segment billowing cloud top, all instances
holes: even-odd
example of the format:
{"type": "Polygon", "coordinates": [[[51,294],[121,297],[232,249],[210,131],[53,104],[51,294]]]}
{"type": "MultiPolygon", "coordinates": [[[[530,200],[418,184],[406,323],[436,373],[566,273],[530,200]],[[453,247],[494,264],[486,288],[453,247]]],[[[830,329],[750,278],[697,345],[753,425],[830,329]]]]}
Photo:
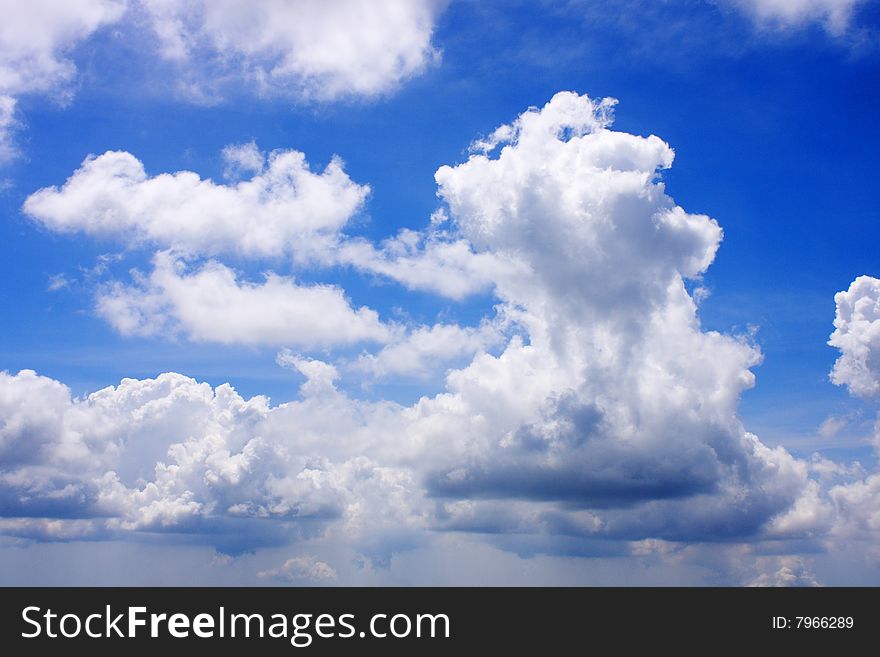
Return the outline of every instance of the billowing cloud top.
{"type": "Polygon", "coordinates": [[[868,399],[880,395],[880,280],[869,276],[860,276],[850,285],[849,290],[835,294],[836,314],[834,322],[835,330],[830,337],[829,344],[839,349],[841,353],[830,375],[834,383],[847,386],[851,393],[868,399]]]}

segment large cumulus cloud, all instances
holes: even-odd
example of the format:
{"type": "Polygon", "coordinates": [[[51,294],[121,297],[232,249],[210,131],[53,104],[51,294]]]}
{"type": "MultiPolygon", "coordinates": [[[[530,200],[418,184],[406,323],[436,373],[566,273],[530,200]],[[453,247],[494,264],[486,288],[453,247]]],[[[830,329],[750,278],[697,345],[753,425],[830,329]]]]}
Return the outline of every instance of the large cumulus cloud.
{"type": "MultiPolygon", "coordinates": [[[[759,352],[744,340],[702,330],[683,280],[698,277],[713,260],[722,233],[715,220],[687,213],[667,196],[658,172],[672,165],[673,150],[656,136],[641,137],[608,129],[612,103],[560,92],[542,109],[529,111],[474,146],[483,151],[457,167],[442,167],[437,174],[440,193],[462,233],[477,248],[520,263],[497,278],[496,292],[527,332],[529,343],[513,341],[499,358],[485,355],[449,377],[449,397],[425,402],[438,408],[433,419],[449,420],[449,407],[464,408],[456,420],[486,419],[483,430],[455,428],[470,436],[462,453],[439,461],[427,479],[429,492],[443,498],[468,498],[467,513],[479,515],[481,500],[513,498],[554,502],[557,512],[567,508],[592,509],[597,519],[583,531],[637,536],[656,535],[683,538],[712,535],[748,535],[764,530],[810,490],[805,468],[782,450],[770,450],[742,428],[735,411],[741,392],[754,382],[749,367],[758,362],[759,352]]],[[[447,522],[458,527],[454,503],[447,522]]]]}

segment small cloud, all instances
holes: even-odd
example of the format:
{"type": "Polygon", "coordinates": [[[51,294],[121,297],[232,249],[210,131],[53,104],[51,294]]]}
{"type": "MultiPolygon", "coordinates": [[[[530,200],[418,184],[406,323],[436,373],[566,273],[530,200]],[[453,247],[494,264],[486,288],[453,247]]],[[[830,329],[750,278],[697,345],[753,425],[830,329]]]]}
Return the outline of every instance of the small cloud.
{"type": "Polygon", "coordinates": [[[248,174],[258,174],[263,171],[265,164],[264,154],[260,151],[255,142],[236,145],[227,145],[221,152],[226,165],[224,175],[227,179],[236,180],[244,177],[248,174]]]}
{"type": "Polygon", "coordinates": [[[837,435],[849,424],[849,417],[830,415],[819,425],[818,432],[820,436],[827,438],[831,438],[837,435]]]}
{"type": "Polygon", "coordinates": [[[704,286],[697,286],[693,291],[692,297],[696,305],[700,305],[711,296],[711,290],[704,286]]]}
{"type": "Polygon", "coordinates": [[[834,36],[841,36],[851,28],[857,9],[866,0],[722,0],[724,3],[734,5],[749,16],[757,26],[780,30],[797,29],[813,23],[821,24],[828,33],[834,36]]]}
{"type": "Polygon", "coordinates": [[[337,573],[331,566],[310,556],[302,556],[289,559],[279,568],[257,572],[257,577],[276,579],[289,582],[329,582],[337,579],[337,573]]]}
{"type": "Polygon", "coordinates": [[[854,479],[866,477],[866,472],[863,466],[857,460],[849,464],[832,461],[826,458],[817,453],[813,453],[809,465],[810,471],[819,476],[820,479],[827,480],[845,478],[854,479]]]}
{"type": "Polygon", "coordinates": [[[124,258],[124,253],[107,253],[102,254],[97,257],[95,265],[89,268],[81,268],[85,279],[89,281],[100,278],[109,268],[112,264],[120,262],[124,258]]]}
{"type": "Polygon", "coordinates": [[[335,366],[320,360],[301,356],[285,348],[278,352],[275,362],[282,367],[295,370],[307,378],[301,389],[303,394],[308,397],[335,392],[334,382],[339,378],[339,373],[335,366]]]}
{"type": "Polygon", "coordinates": [[[439,208],[430,214],[430,223],[431,227],[436,227],[448,222],[449,218],[447,211],[443,208],[439,208]]]}
{"type": "Polygon", "coordinates": [[[49,282],[47,286],[47,291],[59,291],[70,287],[70,282],[64,273],[49,275],[49,282]]]}
{"type": "Polygon", "coordinates": [[[679,543],[668,541],[661,539],[649,538],[630,542],[630,553],[634,556],[646,557],[651,556],[664,556],[672,554],[682,549],[682,545],[679,543]]]}
{"type": "Polygon", "coordinates": [[[216,553],[213,557],[210,563],[211,566],[222,567],[227,566],[233,562],[234,557],[228,554],[216,553]]]}
{"type": "Polygon", "coordinates": [[[822,586],[811,569],[809,564],[804,558],[796,556],[784,556],[780,557],[768,557],[758,558],[758,567],[764,571],[751,581],[747,586],[752,587],[817,587],[822,586]]]}

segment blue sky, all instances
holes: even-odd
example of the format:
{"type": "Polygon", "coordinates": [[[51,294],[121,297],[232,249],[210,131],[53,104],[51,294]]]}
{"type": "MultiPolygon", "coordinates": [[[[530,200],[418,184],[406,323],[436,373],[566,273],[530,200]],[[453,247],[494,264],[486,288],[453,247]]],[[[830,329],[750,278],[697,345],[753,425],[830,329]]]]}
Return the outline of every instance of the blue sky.
{"type": "MultiPolygon", "coordinates": [[[[768,447],[786,447],[797,470],[819,452],[845,470],[857,459],[863,468],[821,485],[809,529],[768,530],[788,509],[784,504],[735,535],[662,526],[621,515],[595,521],[625,528],[594,537],[561,530],[529,529],[529,516],[571,512],[540,484],[521,455],[474,489],[431,489],[432,473],[421,466],[382,463],[387,447],[373,444],[361,455],[412,479],[428,501],[397,528],[347,539],[351,521],[279,519],[280,533],[255,528],[253,544],[227,549],[224,521],[221,504],[257,505],[252,489],[205,503],[195,519],[140,524],[120,510],[122,529],[107,507],[59,511],[63,521],[110,523],[53,538],[34,523],[52,518],[46,510],[20,509],[23,493],[5,505],[8,564],[35,564],[111,552],[124,563],[148,544],[148,554],[172,554],[205,582],[306,581],[328,562],[342,583],[414,583],[423,564],[451,564],[457,549],[469,565],[444,576],[457,583],[496,551],[510,571],[527,568],[527,582],[597,581],[603,568],[621,583],[652,582],[674,560],[677,583],[716,583],[707,574],[724,562],[725,583],[780,582],[792,571],[804,582],[878,581],[877,560],[841,518],[847,487],[870,486],[874,467],[876,397],[851,395],[852,378],[833,386],[828,374],[843,351],[827,345],[835,317],[835,296],[859,276],[880,273],[873,159],[880,146],[876,117],[880,99],[880,9],[875,1],[803,3],[803,11],[774,13],[774,2],[677,0],[665,2],[426,2],[425,16],[404,16],[388,42],[416,61],[405,73],[381,71],[373,87],[365,87],[372,51],[330,70],[309,71],[302,42],[276,42],[269,56],[240,35],[220,34],[234,45],[223,60],[205,17],[178,9],[189,54],[175,59],[147,4],[83,2],[80,17],[100,6],[104,19],[50,46],[51,57],[74,66],[56,83],[37,68],[36,81],[0,84],[0,96],[15,98],[15,123],[6,136],[14,151],[0,167],[2,330],[0,367],[12,376],[24,368],[66,385],[76,399],[129,377],[144,381],[172,371],[216,387],[229,381],[243,399],[266,394],[274,404],[305,399],[303,363],[318,361],[337,370],[336,389],[366,417],[387,402],[405,408],[450,390],[445,374],[466,368],[482,352],[499,359],[513,337],[538,340],[528,322],[496,327],[500,335],[407,374],[369,377],[352,365],[364,352],[378,353],[381,344],[345,341],[318,348],[296,347],[296,339],[222,344],[168,326],[150,335],[128,334],[95,307],[112,282],[132,286],[131,268],[148,275],[154,254],[170,245],[113,233],[85,234],[101,203],[70,212],[79,231],[60,231],[56,211],[23,212],[25,201],[39,189],[65,184],[87,156],[126,150],[152,175],[187,171],[232,187],[222,149],[253,142],[260,151],[299,150],[317,173],[339,155],[350,182],[371,187],[368,197],[348,217],[342,234],[378,245],[404,228],[428,233],[432,212],[451,212],[451,239],[464,238],[480,251],[467,207],[456,211],[453,191],[439,193],[434,173],[442,166],[460,167],[464,195],[470,144],[565,91],[618,100],[612,130],[641,137],[656,135],[675,150],[674,164],[658,174],[671,198],[688,213],[713,217],[725,232],[712,265],[686,281],[704,330],[742,337],[764,355],[759,366],[740,353],[737,363],[757,376],[754,388],[739,390],[738,419],[768,447]],[[508,504],[518,530],[475,529],[430,508],[442,497],[444,504],[508,504]],[[253,82],[254,71],[277,65],[279,55],[308,71],[273,78],[265,89],[253,82]],[[291,347],[300,366],[279,367],[279,349],[291,347]],[[846,572],[831,567],[835,555],[846,555],[846,572]],[[404,37],[428,39],[413,50],[404,37]]],[[[212,260],[257,284],[267,271],[343,290],[353,309],[367,306],[404,335],[439,324],[467,329],[498,319],[497,304],[528,308],[531,300],[489,287],[457,299],[354,263],[304,262],[285,254],[254,258],[234,250],[181,255],[190,273],[212,260]]],[[[121,436],[107,439],[143,462],[100,466],[121,474],[127,466],[145,480],[124,482],[132,492],[145,484],[167,446],[192,437],[171,420],[156,449],[130,447],[121,436]]],[[[666,481],[653,499],[637,496],[643,508],[724,487],[722,480],[666,481]]],[[[22,69],[27,47],[8,42],[0,66],[22,69]]],[[[4,474],[50,466],[7,452],[4,474]]],[[[546,397],[557,401],[570,387],[585,409],[595,402],[587,390],[569,382],[546,397]]],[[[392,495],[349,489],[328,517],[347,514],[358,495],[392,495]]],[[[609,418],[614,404],[647,414],[643,401],[605,401],[596,404],[609,418]]],[[[634,258],[602,273],[627,278],[644,263],[634,258]]],[[[582,513],[604,507],[584,491],[577,504],[582,513]]],[[[427,451],[410,458],[422,462],[460,458],[427,451]]],[[[51,486],[79,479],[81,468],[71,466],[51,486]]],[[[25,441],[39,423],[28,420],[13,440],[25,441]]],[[[703,371],[695,371],[682,386],[706,386],[703,371]]],[[[3,408],[10,419],[26,412],[11,401],[3,408]]],[[[40,33],[39,17],[23,17],[24,24],[40,33]]],[[[689,464],[678,474],[685,479],[704,466],[689,464]]],[[[487,436],[486,457],[503,437],[487,436]]],[[[568,314],[574,333],[586,319],[568,314]]],[[[4,581],[18,581],[11,567],[2,569],[4,581]]],[[[585,278],[584,289],[609,283],[585,278]]],[[[314,451],[302,458],[337,458],[314,451]]],[[[381,431],[365,419],[362,432],[381,431]]],[[[613,453],[621,464],[634,455],[613,453]]]]}

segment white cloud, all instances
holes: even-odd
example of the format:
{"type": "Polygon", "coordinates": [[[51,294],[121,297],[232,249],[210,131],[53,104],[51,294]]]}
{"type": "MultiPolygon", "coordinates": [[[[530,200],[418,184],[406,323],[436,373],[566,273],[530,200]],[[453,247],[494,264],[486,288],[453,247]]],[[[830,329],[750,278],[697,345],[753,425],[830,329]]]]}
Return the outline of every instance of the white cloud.
{"type": "Polygon", "coordinates": [[[226,164],[224,175],[228,178],[238,180],[245,174],[255,175],[260,173],[264,170],[266,158],[254,141],[248,143],[233,145],[228,145],[223,149],[222,154],[226,164]]]}
{"type": "Polygon", "coordinates": [[[807,23],[816,22],[823,24],[830,33],[840,35],[849,27],[855,10],[865,0],[724,0],[729,4],[736,6],[753,18],[758,24],[786,28],[801,26],[807,23]]]}
{"type": "Polygon", "coordinates": [[[339,377],[339,373],[336,367],[320,360],[301,356],[292,352],[288,349],[284,349],[276,356],[276,362],[283,367],[287,367],[295,370],[306,377],[306,381],[301,387],[302,393],[308,397],[316,397],[320,395],[336,393],[335,382],[339,377]]]}
{"type": "MultiPolygon", "coordinates": [[[[109,151],[100,156],[87,158],[62,187],[46,187],[29,196],[23,207],[26,214],[47,228],[60,232],[81,231],[93,236],[121,238],[135,244],[143,242],[200,254],[234,253],[254,257],[278,257],[289,253],[306,254],[321,247],[321,239],[330,239],[361,206],[369,191],[369,187],[356,184],[344,173],[340,159],[333,159],[321,173],[312,173],[302,153],[290,150],[270,153],[266,168],[249,179],[227,185],[219,184],[188,171],[150,176],[145,172],[143,164],[130,153],[109,151]]],[[[234,151],[241,166],[241,149],[234,151]]]]}
{"type": "MultiPolygon", "coordinates": [[[[875,403],[880,395],[880,280],[869,276],[859,276],[851,284],[848,290],[835,294],[836,312],[834,323],[835,329],[827,343],[840,350],[841,354],[829,375],[833,383],[846,386],[851,394],[875,403]]],[[[842,482],[830,489],[829,495],[835,506],[836,514],[833,534],[838,542],[855,542],[861,545],[866,559],[880,562],[880,551],[876,549],[877,538],[880,533],[880,473],[876,469],[866,476],[857,470],[843,473],[849,477],[863,475],[859,480],[842,482]]],[[[880,410],[875,424],[874,447],[880,454],[880,410]]]]}
{"type": "Polygon", "coordinates": [[[408,289],[429,291],[458,301],[474,294],[491,290],[500,274],[517,266],[508,259],[489,252],[476,253],[470,243],[459,236],[432,226],[425,232],[403,229],[395,236],[384,240],[378,248],[364,239],[344,239],[333,249],[323,255],[325,262],[351,265],[364,272],[381,275],[399,283],[408,289]]]}
{"type": "MultiPolygon", "coordinates": [[[[46,187],[28,196],[22,210],[37,223],[56,232],[81,231],[98,238],[117,238],[129,246],[150,245],[170,250],[155,255],[155,270],[146,278],[139,274],[136,286],[114,282],[98,295],[98,312],[123,334],[182,334],[196,340],[251,344],[287,344],[300,347],[323,346],[367,340],[386,341],[385,331],[373,314],[349,309],[339,291],[323,286],[302,287],[271,273],[263,285],[239,284],[233,272],[217,262],[206,263],[197,274],[186,274],[181,257],[226,254],[259,260],[291,257],[298,265],[347,266],[395,280],[410,289],[426,290],[456,299],[491,290],[496,280],[524,265],[487,251],[476,253],[468,241],[434,221],[424,233],[406,229],[378,245],[343,234],[343,227],[362,206],[370,187],[352,182],[335,158],[321,174],[311,172],[303,154],[296,151],[274,151],[267,159],[254,143],[227,146],[223,153],[231,183],[219,184],[187,171],[149,176],[139,160],[127,152],[110,152],[86,159],[61,187],[46,187]],[[280,301],[271,313],[257,311],[252,304],[280,301]],[[245,314],[233,317],[224,313],[245,310],[245,314]]],[[[361,370],[379,376],[438,363],[444,358],[472,354],[487,338],[486,330],[473,333],[459,330],[462,345],[450,345],[452,327],[409,343],[376,358],[363,358],[361,370]],[[407,355],[411,362],[390,365],[392,357],[407,355]],[[417,363],[415,349],[423,353],[417,363]]]]}
{"type": "Polygon", "coordinates": [[[834,322],[835,330],[830,336],[828,344],[841,350],[841,355],[837,360],[830,375],[832,382],[838,385],[845,385],[852,394],[871,399],[880,393],[880,280],[869,276],[860,276],[852,283],[847,291],[839,292],[835,295],[836,315],[834,322]]]}
{"type": "MultiPolygon", "coordinates": [[[[20,499],[24,486],[33,488],[32,503],[47,506],[50,493],[85,491],[66,507],[68,518],[100,514],[103,532],[171,531],[197,534],[229,551],[295,538],[326,546],[350,545],[374,564],[387,564],[394,553],[431,541],[432,530],[479,535],[492,544],[517,553],[585,554],[595,539],[629,542],[650,539],[677,542],[812,539],[832,527],[834,508],[803,461],[745,431],[736,413],[740,395],[755,382],[751,370],[761,355],[747,339],[703,330],[684,279],[698,279],[712,262],[723,233],[708,216],[688,214],[667,195],[659,172],[673,164],[673,150],[657,136],[642,137],[611,130],[611,102],[561,92],[542,108],[533,108],[505,127],[463,164],[438,169],[439,196],[448,205],[451,226],[441,239],[504,266],[486,266],[487,282],[499,300],[498,316],[518,329],[493,355],[480,346],[496,340],[491,328],[421,327],[400,334],[367,309],[353,310],[338,288],[303,286],[272,274],[261,284],[241,282],[226,266],[211,261],[192,271],[170,252],[157,254],[154,271],[134,286],[113,285],[101,295],[100,310],[123,332],[179,332],[193,339],[298,345],[377,340],[391,346],[363,362],[388,376],[421,369],[456,354],[471,362],[446,374],[446,391],[405,407],[386,401],[354,401],[334,386],[342,370],[332,364],[284,351],[278,361],[303,373],[302,399],[272,408],[264,398],[244,400],[226,385],[213,389],[179,375],[123,383],[82,400],[72,400],[55,381],[42,384],[55,395],[33,401],[18,426],[40,428],[43,443],[14,432],[14,444],[60,445],[74,419],[100,427],[99,463],[83,474],[61,465],[51,486],[30,486],[34,473],[14,466],[3,476],[18,482],[3,499],[20,499]],[[131,438],[150,429],[155,439],[147,445],[131,438]],[[146,393],[150,403],[132,403],[146,393]]],[[[402,254],[429,252],[419,241],[403,233],[402,254]]],[[[12,390],[25,390],[28,379],[9,378],[12,390]]],[[[7,516],[23,515],[20,502],[9,502],[7,516]]],[[[382,247],[392,262],[399,247],[382,247]]]]}
{"type": "Polygon", "coordinates": [[[811,456],[810,465],[810,470],[818,475],[821,480],[826,481],[844,479],[850,479],[863,478],[866,474],[864,467],[857,461],[848,464],[831,460],[823,457],[819,453],[815,453],[811,456]]]}
{"type": "MultiPolygon", "coordinates": [[[[420,412],[443,434],[469,436],[458,452],[434,454],[426,485],[434,496],[471,499],[467,517],[457,518],[459,506],[448,506],[448,527],[479,529],[480,507],[486,499],[530,499],[551,504],[530,523],[533,531],[557,531],[676,538],[718,533],[745,534],[770,531],[773,517],[783,518],[802,496],[810,496],[806,467],[782,450],[771,450],[743,430],[735,414],[739,395],[754,382],[749,367],[758,361],[759,353],[744,341],[702,330],[682,279],[698,277],[712,261],[722,234],[716,222],[702,215],[688,215],[667,196],[657,171],[672,165],[673,151],[657,137],[639,137],[609,130],[611,103],[561,92],[544,107],[527,112],[480,147],[486,153],[501,147],[496,158],[479,153],[457,167],[441,167],[436,178],[453,220],[474,247],[519,263],[495,281],[496,291],[518,323],[527,328],[529,345],[513,341],[499,357],[480,355],[467,367],[449,375],[449,394],[420,404],[420,412]],[[553,507],[557,503],[593,511],[583,522],[553,507]]],[[[817,524],[824,509],[813,509],[817,524]]]]}
{"type": "Polygon", "coordinates": [[[861,541],[875,546],[880,532],[880,473],[874,473],[858,481],[839,485],[832,488],[829,494],[835,505],[836,515],[834,533],[839,540],[861,541]]]}
{"type": "Polygon", "coordinates": [[[425,377],[438,368],[452,361],[465,358],[470,359],[477,353],[502,342],[503,336],[498,327],[485,321],[479,327],[463,327],[453,324],[436,324],[432,326],[421,326],[402,334],[384,347],[376,354],[363,353],[353,365],[356,371],[367,373],[376,378],[385,378],[395,376],[406,376],[425,377]]]}
{"type": "Polygon", "coordinates": [[[850,418],[833,415],[830,415],[821,423],[818,429],[818,432],[822,437],[829,438],[836,436],[849,424],[850,418]]]}
{"type": "Polygon", "coordinates": [[[63,86],[71,80],[76,71],[74,64],[65,56],[67,51],[102,26],[117,21],[122,15],[127,4],[120,0],[70,0],[60,3],[49,0],[35,0],[28,2],[13,0],[1,0],[0,5],[3,21],[0,27],[0,93],[16,95],[31,92],[47,92],[64,93],[63,86]]]}
{"type": "Polygon", "coordinates": [[[69,288],[71,284],[70,280],[63,274],[55,274],[49,276],[49,281],[46,289],[53,292],[69,288]]]}
{"type": "Polygon", "coordinates": [[[281,567],[258,572],[257,576],[263,578],[271,578],[289,582],[325,582],[337,580],[337,573],[331,566],[311,556],[302,556],[288,559],[281,567]]]}
{"type": "Polygon", "coordinates": [[[80,465],[86,460],[94,457],[94,451],[83,434],[80,428],[64,426],[63,417],[69,398],[69,390],[57,381],[37,376],[33,371],[25,370],[13,378],[3,371],[0,375],[2,414],[3,422],[0,432],[0,455],[4,464],[23,464],[50,463],[55,464],[72,463],[80,465]]]}
{"type": "Polygon", "coordinates": [[[389,338],[389,330],[380,320],[376,312],[365,307],[354,309],[338,287],[327,285],[299,285],[292,279],[269,273],[261,283],[241,282],[234,271],[216,261],[209,261],[190,273],[185,263],[170,252],[158,252],[153,259],[154,268],[147,277],[140,275],[138,284],[128,286],[117,282],[105,287],[97,297],[97,312],[123,335],[184,335],[191,340],[224,343],[281,345],[285,344],[309,347],[324,347],[368,341],[383,342],[389,338]]]}
{"type": "Polygon", "coordinates": [[[355,96],[371,97],[393,90],[399,83],[420,73],[440,55],[431,42],[435,19],[446,3],[438,0],[301,0],[294,3],[277,0],[249,3],[238,0],[218,0],[190,2],[179,0],[140,0],[161,43],[160,52],[163,57],[180,64],[186,84],[195,95],[217,93],[224,79],[244,80],[261,93],[279,93],[323,101],[355,96]]]}
{"type": "Polygon", "coordinates": [[[177,0],[31,0],[0,0],[0,164],[19,154],[12,135],[20,122],[13,117],[17,98],[24,94],[43,93],[59,104],[71,100],[77,69],[70,52],[102,27],[122,21],[150,29],[159,44],[159,56],[180,66],[179,89],[195,101],[215,100],[230,89],[249,88],[261,94],[279,94],[322,101],[353,97],[373,97],[393,91],[399,84],[419,74],[439,58],[439,52],[431,43],[435,20],[446,4],[445,0],[300,0],[296,2],[270,0],[254,3],[232,0],[191,1],[177,0]]]}
{"type": "Polygon", "coordinates": [[[303,385],[303,400],[271,408],[264,396],[244,400],[228,384],[213,388],[172,372],[142,381],[129,379],[76,400],[65,386],[27,370],[16,375],[0,374],[0,408],[4,422],[0,433],[3,457],[0,467],[0,510],[6,519],[0,527],[5,533],[40,540],[123,537],[141,531],[192,534],[228,553],[323,535],[384,563],[397,545],[416,543],[424,528],[418,483],[407,470],[378,463],[362,455],[369,453],[390,463],[396,446],[376,428],[391,428],[400,411],[392,404],[365,405],[303,385]]]}
{"type": "Polygon", "coordinates": [[[404,229],[378,246],[362,238],[347,237],[342,231],[353,215],[360,210],[371,188],[355,183],[345,174],[341,160],[335,157],[322,173],[312,173],[302,153],[293,150],[272,152],[267,159],[254,143],[227,146],[223,151],[229,184],[219,184],[188,171],[148,176],[141,161],[128,152],[110,152],[88,157],[61,187],[46,187],[28,196],[22,210],[38,224],[57,232],[81,231],[93,236],[120,239],[133,246],[144,244],[180,250],[197,255],[233,254],[240,257],[259,259],[293,256],[298,263],[315,263],[325,266],[350,266],[397,281],[409,289],[430,291],[455,299],[490,290],[500,273],[517,266],[508,259],[489,252],[475,253],[468,241],[433,224],[424,232],[404,229]]]}
{"type": "Polygon", "coordinates": [[[77,69],[67,56],[67,52],[102,26],[115,22],[121,18],[126,6],[125,0],[69,0],[61,3],[50,0],[36,0],[25,2],[14,0],[0,0],[0,14],[3,18],[0,24],[0,163],[13,158],[17,153],[12,134],[17,124],[14,113],[17,97],[29,93],[45,93],[56,102],[66,102],[71,94],[70,86],[77,69]]]}

